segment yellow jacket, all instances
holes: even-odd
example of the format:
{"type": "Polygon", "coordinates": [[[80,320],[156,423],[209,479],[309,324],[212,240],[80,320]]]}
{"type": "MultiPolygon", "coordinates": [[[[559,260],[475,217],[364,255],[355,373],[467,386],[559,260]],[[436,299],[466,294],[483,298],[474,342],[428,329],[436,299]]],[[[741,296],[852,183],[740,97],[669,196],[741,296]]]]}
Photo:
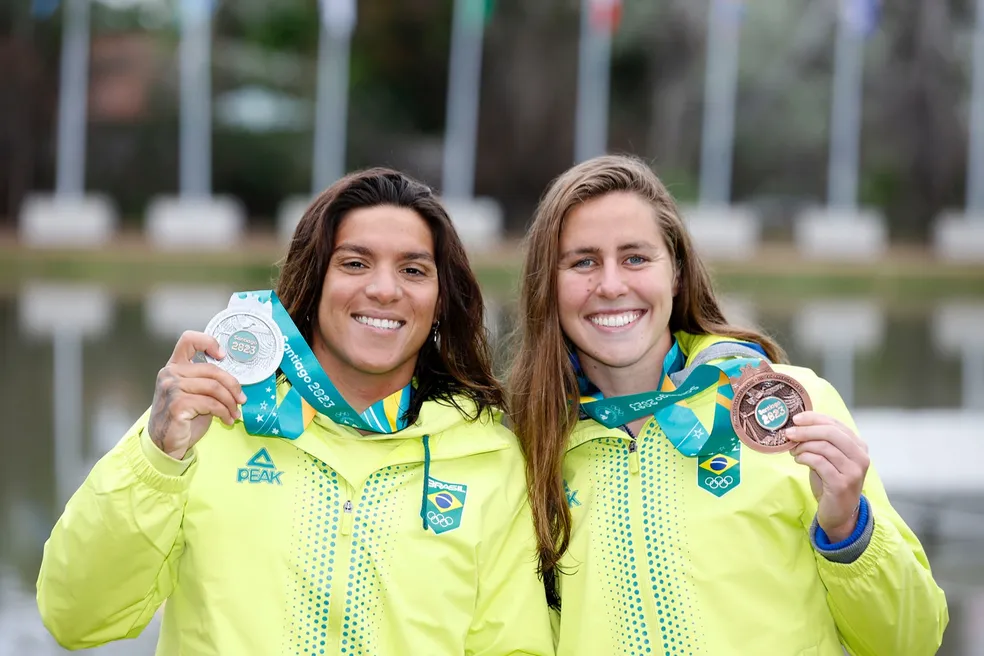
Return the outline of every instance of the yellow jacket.
{"type": "Polygon", "coordinates": [[[65,648],[84,648],[138,635],[166,600],[158,655],[373,654],[457,655],[554,654],[545,596],[535,568],[535,543],[526,493],[523,461],[515,437],[496,420],[468,423],[455,408],[428,401],[417,424],[396,434],[363,436],[320,415],[296,441],[250,436],[239,422],[231,428],[216,420],[197,447],[190,465],[166,457],[145,437],[146,414],[96,466],[69,503],[46,545],[38,583],[38,603],[45,625],[65,648]],[[427,435],[430,457],[426,464],[423,436],[427,435]]]}
{"type": "MultiPolygon", "coordinates": [[[[869,468],[864,489],[874,520],[870,541],[858,560],[845,564],[829,561],[812,546],[809,531],[817,506],[809,485],[809,470],[785,454],[767,455],[741,448],[739,484],[720,497],[697,485],[701,474],[713,487],[716,474],[674,450],[653,418],[641,430],[634,453],[627,434],[587,418],[579,422],[571,436],[564,470],[574,535],[563,565],[567,575],[561,577],[562,609],[558,628],[559,656],[589,656],[621,654],[702,654],[710,656],[843,656],[842,644],[851,655],[896,656],[935,654],[949,617],[944,595],[933,579],[928,561],[917,539],[891,506],[875,470],[869,468]]],[[[834,388],[808,369],[773,365],[774,370],[794,376],[806,389],[816,409],[854,427],[851,416],[834,388]]],[[[722,338],[676,334],[689,364],[698,352],[722,338]]]]}

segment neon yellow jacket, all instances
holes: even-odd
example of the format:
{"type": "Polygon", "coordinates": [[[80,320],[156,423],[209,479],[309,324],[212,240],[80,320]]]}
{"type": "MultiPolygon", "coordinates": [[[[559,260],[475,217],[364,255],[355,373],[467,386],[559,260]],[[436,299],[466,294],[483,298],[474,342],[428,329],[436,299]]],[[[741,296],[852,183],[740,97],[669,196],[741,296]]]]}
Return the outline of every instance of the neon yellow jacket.
{"type": "MultiPolygon", "coordinates": [[[[719,496],[699,486],[698,458],[687,458],[674,449],[652,418],[639,433],[636,453],[630,453],[629,435],[588,419],[580,421],[572,434],[564,467],[568,500],[573,516],[573,539],[563,564],[567,575],[561,577],[562,610],[558,632],[558,656],[613,654],[701,654],[713,656],[843,656],[842,644],[851,655],[900,656],[935,654],[949,618],[944,595],[932,578],[929,563],[916,537],[892,508],[877,474],[869,468],[864,491],[874,518],[874,529],[865,551],[849,565],[829,561],[813,547],[808,531],[818,507],[810,489],[808,468],[794,462],[789,454],[767,455],[743,448],[737,465],[719,475],[740,474],[740,483],[719,496]]],[[[775,370],[790,374],[804,385],[817,411],[832,415],[853,428],[853,421],[834,387],[806,368],[772,365],[775,370]]],[[[720,338],[676,334],[689,363],[695,354],[720,338]]],[[[705,485],[715,487],[714,472],[704,474],[705,485]]]]}
{"type": "Polygon", "coordinates": [[[165,602],[158,655],[379,654],[554,654],[553,640],[543,587],[536,574],[535,543],[526,492],[523,460],[515,436],[497,420],[467,423],[456,409],[428,401],[416,425],[393,435],[362,436],[319,415],[296,441],[247,435],[240,421],[231,428],[216,420],[195,449],[190,467],[159,452],[145,434],[146,414],[94,468],[68,504],[46,544],[38,584],[38,604],[46,627],[63,647],[84,648],[138,635],[165,602]],[[425,478],[424,434],[429,448],[429,479],[425,478]],[[436,527],[424,530],[422,514],[436,527]]]}

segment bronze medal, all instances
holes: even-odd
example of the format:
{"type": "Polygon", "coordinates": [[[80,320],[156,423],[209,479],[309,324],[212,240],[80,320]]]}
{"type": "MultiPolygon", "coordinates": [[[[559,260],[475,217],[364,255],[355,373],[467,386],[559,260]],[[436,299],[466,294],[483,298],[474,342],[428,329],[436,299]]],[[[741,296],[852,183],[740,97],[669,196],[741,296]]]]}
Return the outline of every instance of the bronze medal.
{"type": "Polygon", "coordinates": [[[741,368],[738,376],[730,380],[734,393],[731,410],[732,425],[740,440],[751,449],[764,453],[777,453],[787,451],[794,445],[785,436],[786,429],[791,426],[792,417],[806,410],[812,410],[812,404],[804,387],[791,376],[774,371],[766,361],[757,366],[747,365],[741,368]]]}

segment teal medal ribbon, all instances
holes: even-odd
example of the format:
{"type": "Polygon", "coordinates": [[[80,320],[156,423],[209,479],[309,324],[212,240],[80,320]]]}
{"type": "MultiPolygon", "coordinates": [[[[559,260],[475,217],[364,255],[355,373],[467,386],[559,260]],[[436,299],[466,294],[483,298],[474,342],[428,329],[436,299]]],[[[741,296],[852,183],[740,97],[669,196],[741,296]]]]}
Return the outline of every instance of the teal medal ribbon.
{"type": "MultiPolygon", "coordinates": [[[[675,339],[673,345],[664,359],[660,383],[657,390],[629,395],[607,398],[584,376],[575,355],[571,355],[578,377],[581,408],[584,414],[609,428],[617,428],[642,417],[653,415],[666,436],[679,452],[688,457],[702,457],[738,451],[740,442],[731,424],[730,409],[734,394],[730,384],[730,376],[736,374],[739,368],[752,360],[745,358],[734,358],[717,365],[702,364],[694,368],[678,386],[670,376],[683,370],[686,358],[675,339]],[[707,430],[692,406],[698,403],[702,409],[706,403],[714,403],[712,427],[707,430]]],[[[757,345],[746,345],[758,350],[757,345]]]]}
{"type": "Polygon", "coordinates": [[[240,297],[266,306],[284,336],[283,352],[279,367],[291,385],[281,402],[277,404],[276,372],[263,381],[242,387],[247,399],[242,406],[243,420],[249,434],[295,439],[301,435],[316,412],[324,414],[336,423],[372,433],[394,433],[407,426],[403,418],[409,405],[413,390],[410,384],[392,395],[373,404],[362,413],[357,413],[344,399],[325,372],[273,290],[239,292],[240,297]]]}

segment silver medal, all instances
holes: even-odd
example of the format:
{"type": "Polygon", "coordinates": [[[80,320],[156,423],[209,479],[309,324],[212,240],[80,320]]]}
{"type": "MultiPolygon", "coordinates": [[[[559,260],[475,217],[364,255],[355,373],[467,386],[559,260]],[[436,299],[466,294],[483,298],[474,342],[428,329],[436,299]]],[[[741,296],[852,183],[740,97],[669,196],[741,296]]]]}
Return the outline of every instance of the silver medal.
{"type": "Polygon", "coordinates": [[[280,365],[283,354],[284,339],[282,332],[272,318],[241,307],[227,309],[214,316],[205,329],[205,333],[215,338],[227,356],[223,360],[218,360],[206,355],[205,359],[231,374],[243,385],[255,384],[263,381],[276,372],[280,365]]]}

